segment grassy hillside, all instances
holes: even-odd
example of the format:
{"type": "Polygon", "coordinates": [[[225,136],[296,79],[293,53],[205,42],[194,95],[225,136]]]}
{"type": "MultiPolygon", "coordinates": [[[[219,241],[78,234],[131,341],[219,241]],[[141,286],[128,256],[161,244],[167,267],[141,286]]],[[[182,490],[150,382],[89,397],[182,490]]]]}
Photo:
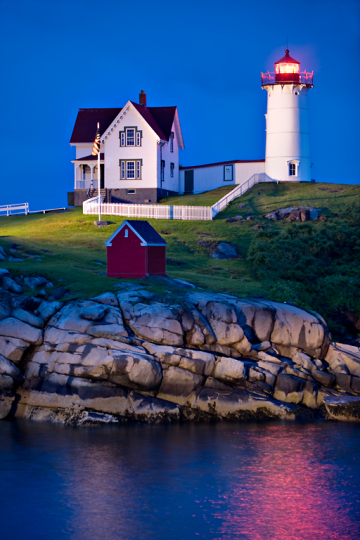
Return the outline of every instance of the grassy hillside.
{"type": "MultiPolygon", "coordinates": [[[[266,212],[290,205],[308,205],[323,208],[329,219],[326,223],[318,222],[310,225],[312,231],[317,233],[342,220],[335,215],[342,213],[346,207],[354,206],[360,202],[360,186],[307,183],[258,184],[241,197],[235,200],[211,222],[188,221],[149,220],[154,227],[167,241],[167,268],[169,276],[187,280],[202,288],[243,296],[262,296],[277,299],[278,295],[273,283],[288,278],[280,277],[272,269],[257,273],[254,267],[254,258],[249,260],[249,248],[261,240],[260,236],[268,232],[286,234],[292,228],[301,228],[309,225],[300,223],[270,222],[262,217],[266,212]],[[237,250],[239,258],[227,260],[216,260],[209,257],[209,253],[220,241],[230,242],[237,250]],[[241,214],[245,220],[231,223],[225,220],[241,214]]],[[[106,278],[106,249],[104,242],[125,218],[108,217],[112,224],[102,230],[93,226],[94,217],[83,215],[80,207],[65,213],[7,217],[0,217],[0,244],[8,252],[10,245],[15,243],[17,251],[12,256],[24,258],[23,262],[0,262],[0,265],[16,273],[44,275],[56,284],[69,286],[72,297],[86,297],[111,289],[122,280],[106,278]]],[[[223,196],[225,187],[213,193],[172,198],[162,201],[173,204],[193,204],[210,205],[223,196]]],[[[281,293],[289,296],[289,301],[300,301],[284,289],[281,293]]],[[[264,242],[259,249],[268,249],[264,242]]],[[[309,302],[308,298],[303,300],[304,305],[309,302]]],[[[262,263],[256,262],[260,269],[262,263]]],[[[283,265],[280,259],[278,265],[283,265]]]]}

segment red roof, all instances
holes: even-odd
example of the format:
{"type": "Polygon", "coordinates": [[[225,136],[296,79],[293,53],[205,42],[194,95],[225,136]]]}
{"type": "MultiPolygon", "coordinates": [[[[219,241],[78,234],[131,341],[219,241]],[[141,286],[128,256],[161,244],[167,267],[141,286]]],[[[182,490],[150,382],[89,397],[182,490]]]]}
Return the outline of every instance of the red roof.
{"type": "Polygon", "coordinates": [[[111,247],[111,242],[117,235],[125,226],[129,226],[133,230],[140,240],[145,242],[148,245],[165,246],[168,244],[147,221],[129,220],[124,220],[123,222],[106,241],[104,245],[111,247]]]}
{"type": "MultiPolygon", "coordinates": [[[[91,161],[99,159],[97,155],[88,155],[90,156],[86,156],[79,158],[78,158],[73,161],[91,161]]],[[[100,160],[104,160],[104,153],[100,153],[100,160]]]]}
{"type": "Polygon", "coordinates": [[[79,109],[75,124],[71,138],[70,143],[93,143],[96,137],[97,125],[98,121],[100,124],[100,132],[103,134],[121,110],[121,108],[104,108],[100,109],[79,109]]]}
{"type": "Polygon", "coordinates": [[[286,49],[285,54],[285,56],[278,61],[274,63],[276,64],[274,65],[281,63],[291,63],[300,64],[300,62],[299,62],[293,58],[289,55],[289,51],[290,50],[286,49]]]}
{"type": "Polygon", "coordinates": [[[182,170],[190,169],[201,168],[216,166],[232,164],[239,163],[252,163],[265,162],[265,159],[261,159],[259,160],[237,160],[221,162],[214,163],[202,165],[190,166],[179,166],[179,169],[182,170]]]}
{"type": "MultiPolygon", "coordinates": [[[[79,109],[75,124],[71,138],[70,143],[93,143],[95,139],[97,127],[97,122],[100,122],[101,137],[106,131],[122,109],[120,108],[108,108],[104,109],[79,109]]],[[[175,117],[176,107],[145,107],[136,103],[130,102],[154,131],[160,139],[168,141],[170,137],[172,125],[175,117]]]]}

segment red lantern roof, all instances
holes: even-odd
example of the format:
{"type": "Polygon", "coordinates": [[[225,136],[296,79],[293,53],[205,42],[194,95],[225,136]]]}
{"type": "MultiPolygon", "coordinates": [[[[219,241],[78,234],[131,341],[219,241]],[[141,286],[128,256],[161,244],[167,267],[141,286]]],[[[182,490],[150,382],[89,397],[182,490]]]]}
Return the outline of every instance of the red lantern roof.
{"type": "Polygon", "coordinates": [[[300,66],[300,62],[297,61],[289,55],[289,50],[287,49],[286,48],[285,55],[282,59],[278,60],[280,61],[275,62],[275,65],[282,63],[286,63],[299,64],[300,66]]]}

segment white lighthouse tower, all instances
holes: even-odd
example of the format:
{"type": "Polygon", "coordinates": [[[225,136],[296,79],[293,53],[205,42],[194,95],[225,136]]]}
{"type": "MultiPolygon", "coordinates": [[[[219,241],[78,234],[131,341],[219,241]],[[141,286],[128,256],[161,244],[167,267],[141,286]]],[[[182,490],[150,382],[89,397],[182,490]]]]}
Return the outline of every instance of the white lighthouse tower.
{"type": "Polygon", "coordinates": [[[307,94],[309,89],[313,87],[313,73],[300,72],[300,63],[291,57],[287,48],[284,58],[275,63],[275,73],[262,73],[262,87],[266,89],[268,96],[266,120],[266,148],[265,171],[266,175],[276,181],[310,181],[310,156],[307,94]]]}

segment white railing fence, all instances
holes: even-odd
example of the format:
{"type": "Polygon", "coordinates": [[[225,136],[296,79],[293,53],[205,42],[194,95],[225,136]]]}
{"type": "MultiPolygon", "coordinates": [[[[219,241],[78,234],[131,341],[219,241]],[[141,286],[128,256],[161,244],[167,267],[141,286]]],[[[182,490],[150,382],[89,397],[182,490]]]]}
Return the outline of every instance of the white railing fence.
{"type": "Polygon", "coordinates": [[[234,189],[217,202],[211,207],[212,211],[212,216],[213,218],[222,210],[233,200],[238,197],[242,195],[252,187],[256,184],[264,182],[273,182],[274,180],[264,173],[255,174],[247,180],[241,184],[237,185],[234,189]]]}
{"type": "MultiPolygon", "coordinates": [[[[264,173],[254,175],[246,181],[236,187],[211,207],[201,206],[184,206],[151,204],[117,203],[103,203],[101,198],[101,211],[102,215],[120,216],[134,218],[166,219],[183,220],[211,220],[234,199],[242,195],[254,185],[263,182],[273,182],[274,180],[269,177],[264,173]]],[[[89,215],[99,215],[99,198],[95,197],[87,200],[83,203],[83,213],[89,215]]]]}
{"type": "MultiPolygon", "coordinates": [[[[106,215],[121,216],[133,218],[167,219],[182,220],[212,220],[212,212],[211,207],[193,206],[158,205],[123,203],[101,203],[101,211],[102,215],[106,215]]],[[[89,215],[97,215],[99,211],[98,197],[83,202],[83,213],[89,215]]]]}
{"type": "Polygon", "coordinates": [[[12,215],[23,214],[27,215],[29,212],[29,203],[19,203],[21,204],[16,204],[6,205],[0,206],[0,215],[4,215],[6,214],[8,216],[12,215]]]}

